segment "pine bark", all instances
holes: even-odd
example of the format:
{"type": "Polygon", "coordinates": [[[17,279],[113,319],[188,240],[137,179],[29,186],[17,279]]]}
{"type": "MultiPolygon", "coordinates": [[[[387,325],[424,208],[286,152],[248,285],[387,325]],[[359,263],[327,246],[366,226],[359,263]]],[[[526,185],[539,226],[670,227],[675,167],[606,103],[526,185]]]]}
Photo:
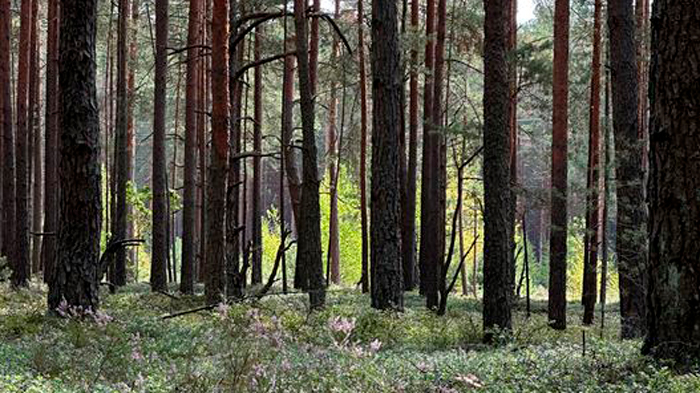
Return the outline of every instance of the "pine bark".
{"type": "MultiPolygon", "coordinates": [[[[28,114],[29,118],[28,123],[29,130],[31,131],[31,143],[32,194],[32,221],[31,228],[34,233],[42,233],[42,165],[42,159],[40,121],[40,115],[39,63],[39,43],[37,27],[39,9],[37,0],[32,2],[32,16],[30,40],[30,74],[29,91],[28,114]]],[[[41,245],[41,237],[33,235],[31,238],[31,254],[32,270],[33,274],[37,274],[41,269],[41,261],[40,257],[41,245]]]]}
{"type": "MultiPolygon", "coordinates": [[[[44,232],[49,233],[56,233],[58,217],[58,172],[57,168],[58,158],[59,108],[58,95],[58,68],[59,46],[58,42],[59,30],[59,0],[48,0],[48,17],[46,61],[45,112],[45,117],[44,198],[44,232]]],[[[49,283],[52,277],[56,251],[56,235],[43,237],[42,246],[42,260],[44,271],[44,282],[49,283]]]]}
{"type": "Polygon", "coordinates": [[[698,201],[700,186],[700,98],[697,93],[697,84],[700,79],[700,70],[694,66],[699,60],[700,46],[696,38],[700,32],[700,16],[696,7],[692,10],[682,1],[654,0],[651,30],[651,59],[649,95],[651,103],[649,200],[650,212],[649,228],[648,305],[648,330],[643,351],[659,358],[668,358],[691,365],[700,357],[700,288],[697,271],[700,264],[700,205],[698,201]]]}
{"type": "Polygon", "coordinates": [[[214,0],[212,15],[212,66],[211,73],[212,113],[211,121],[212,141],[211,157],[208,174],[207,193],[207,209],[206,232],[207,244],[205,293],[208,303],[221,301],[225,294],[224,262],[225,258],[225,220],[226,194],[226,175],[228,155],[229,100],[228,71],[228,14],[229,8],[227,0],[214,0]]]}
{"type": "MultiPolygon", "coordinates": [[[[251,284],[262,284],[262,254],[263,250],[262,235],[262,187],[263,175],[261,155],[257,154],[253,158],[253,169],[251,206],[252,238],[253,243],[252,248],[252,267],[251,284]]],[[[262,137],[263,105],[262,101],[263,91],[262,66],[259,65],[254,68],[254,87],[253,102],[254,111],[253,132],[253,149],[256,153],[260,153],[262,148],[262,137]]],[[[261,27],[259,26],[255,29],[254,46],[254,61],[260,61],[261,57],[261,46],[262,34],[261,27]]]]}
{"type": "Polygon", "coordinates": [[[401,118],[401,88],[400,56],[396,2],[391,0],[375,0],[372,5],[372,47],[371,51],[373,103],[371,208],[371,265],[373,282],[371,290],[372,308],[403,310],[403,293],[401,257],[401,240],[400,225],[401,221],[399,155],[399,134],[401,118]]]}
{"type": "Polygon", "coordinates": [[[96,96],[96,40],[97,0],[62,0],[61,5],[62,14],[60,32],[59,88],[61,92],[60,111],[60,162],[59,167],[60,187],[59,216],[55,273],[49,283],[48,309],[54,311],[64,299],[68,305],[96,309],[99,305],[98,292],[101,224],[102,218],[101,191],[100,138],[98,104],[96,96]]]}
{"type": "Polygon", "coordinates": [[[152,171],[153,199],[152,205],[153,209],[151,275],[151,287],[153,291],[167,290],[167,255],[168,251],[167,228],[168,223],[167,204],[165,141],[167,89],[167,53],[168,31],[168,0],[156,0],[156,45],[154,103],[153,163],[152,171]]]}
{"type": "Polygon", "coordinates": [[[325,300],[325,284],[323,274],[323,265],[321,247],[319,188],[317,157],[317,149],[315,140],[314,123],[315,119],[312,69],[309,64],[307,23],[305,16],[305,5],[303,0],[295,0],[294,10],[299,80],[299,87],[301,99],[303,168],[302,173],[303,182],[298,229],[297,262],[302,272],[299,282],[295,276],[295,286],[308,291],[310,298],[310,305],[312,309],[323,307],[325,300]]]}
{"type": "Polygon", "coordinates": [[[28,125],[28,85],[30,77],[29,70],[32,9],[32,0],[22,0],[21,5],[20,30],[17,73],[16,114],[15,160],[16,176],[15,203],[15,257],[12,265],[13,271],[11,279],[13,286],[27,286],[31,271],[29,240],[29,185],[28,160],[29,156],[28,145],[28,136],[30,132],[28,125]]]}
{"type": "Polygon", "coordinates": [[[433,81],[434,48],[435,0],[427,0],[426,7],[426,23],[425,68],[423,104],[423,138],[421,178],[421,217],[419,261],[420,279],[420,293],[427,297],[428,307],[437,307],[437,273],[432,259],[438,255],[438,243],[436,229],[439,225],[436,206],[437,201],[432,199],[437,192],[433,189],[439,184],[433,167],[437,158],[435,154],[434,132],[431,123],[432,119],[433,81]]]}
{"type": "Polygon", "coordinates": [[[361,278],[361,285],[363,294],[369,292],[370,286],[369,257],[369,227],[367,209],[366,175],[367,125],[367,116],[368,112],[367,105],[367,91],[364,36],[364,11],[363,0],[358,0],[357,4],[358,10],[358,53],[360,88],[360,168],[359,172],[360,180],[360,206],[361,222],[362,256],[361,267],[362,271],[361,278]]]}
{"type": "Polygon", "coordinates": [[[12,17],[11,13],[10,0],[0,0],[0,103],[2,107],[3,169],[3,203],[2,222],[3,240],[1,254],[6,257],[11,268],[14,258],[16,245],[15,239],[15,149],[13,120],[13,110],[11,88],[11,43],[10,38],[12,17]]]}
{"type": "Polygon", "coordinates": [[[555,329],[566,329],[566,282],[567,260],[567,240],[568,226],[567,205],[568,129],[568,70],[569,38],[569,0],[556,0],[555,5],[554,34],[553,104],[553,124],[551,177],[552,181],[551,198],[550,263],[549,284],[548,315],[550,326],[555,329]]]}
{"type": "MultiPolygon", "coordinates": [[[[129,165],[128,164],[128,124],[129,120],[128,73],[128,20],[130,16],[129,0],[119,0],[119,11],[117,33],[117,93],[115,137],[116,160],[115,164],[116,186],[115,194],[116,198],[116,208],[113,220],[113,228],[112,241],[120,241],[126,239],[127,223],[127,186],[129,165]]],[[[121,247],[115,252],[113,284],[117,286],[126,286],[126,248],[121,247]]]]}
{"type": "Polygon", "coordinates": [[[484,223],[483,308],[484,341],[492,341],[494,329],[511,329],[510,289],[509,284],[510,247],[509,232],[510,186],[509,153],[510,135],[508,111],[510,86],[508,76],[507,45],[507,17],[510,0],[485,1],[485,13],[484,30],[485,34],[484,61],[484,144],[483,162],[484,180],[484,223]]]}
{"type": "Polygon", "coordinates": [[[583,324],[589,324],[593,322],[597,290],[596,286],[597,276],[598,242],[600,205],[599,201],[600,177],[599,165],[600,159],[600,119],[601,67],[601,26],[602,0],[596,0],[594,6],[594,24],[590,105],[589,122],[589,146],[587,180],[586,226],[585,239],[583,294],[582,298],[584,307],[583,324]]]}
{"type": "Polygon", "coordinates": [[[610,31],[610,49],[611,77],[615,150],[617,205],[617,233],[616,248],[618,259],[621,322],[622,338],[630,338],[642,336],[645,332],[646,296],[645,290],[646,238],[646,211],[643,186],[644,180],[642,165],[642,144],[639,138],[638,121],[638,88],[633,5],[631,0],[612,2],[608,8],[608,24],[610,31]]]}
{"type": "MultiPolygon", "coordinates": [[[[338,86],[335,80],[331,80],[330,95],[328,108],[328,127],[326,135],[326,150],[330,204],[329,221],[329,245],[328,250],[329,268],[327,272],[331,282],[335,284],[340,284],[340,263],[338,205],[338,196],[337,192],[338,176],[339,154],[337,123],[337,109],[338,103],[337,90],[338,86]]],[[[339,46],[338,38],[335,35],[332,43],[330,59],[331,64],[336,64],[338,56],[339,46]]],[[[340,0],[336,0],[334,17],[336,20],[340,18],[340,0]]]]}
{"type": "MultiPolygon", "coordinates": [[[[406,178],[406,208],[403,214],[405,218],[405,230],[412,235],[403,239],[402,247],[403,269],[403,281],[405,290],[413,290],[417,281],[415,265],[416,259],[416,224],[415,220],[416,212],[417,157],[419,119],[418,76],[418,52],[415,47],[411,49],[410,56],[409,105],[409,127],[408,160],[406,178]]],[[[418,29],[419,19],[419,0],[411,0],[411,29],[418,29]]]]}

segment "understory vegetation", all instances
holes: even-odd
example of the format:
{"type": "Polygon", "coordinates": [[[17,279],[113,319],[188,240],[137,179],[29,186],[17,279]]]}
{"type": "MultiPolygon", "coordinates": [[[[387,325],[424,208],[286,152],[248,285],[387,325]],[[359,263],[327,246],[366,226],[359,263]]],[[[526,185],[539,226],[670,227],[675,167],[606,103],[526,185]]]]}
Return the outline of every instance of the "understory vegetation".
{"type": "Polygon", "coordinates": [[[105,297],[101,311],[95,314],[68,308],[58,310],[65,318],[46,316],[45,288],[34,281],[29,288],[14,292],[1,288],[0,302],[0,392],[346,392],[456,392],[465,391],[506,392],[688,392],[700,390],[700,375],[691,373],[678,376],[671,368],[640,355],[640,341],[618,339],[619,319],[617,303],[608,306],[605,327],[581,327],[581,306],[569,303],[569,330],[557,331],[547,328],[546,301],[534,300],[529,320],[521,303],[516,308],[513,334],[500,335],[496,346],[482,345],[481,304],[475,299],[454,295],[443,318],[425,309],[418,294],[407,294],[405,313],[384,312],[371,309],[365,295],[350,289],[332,288],[325,309],[310,314],[304,295],[270,295],[265,298],[164,319],[168,315],[203,305],[201,296],[182,297],[151,292],[147,284],[133,284],[105,297]]]}

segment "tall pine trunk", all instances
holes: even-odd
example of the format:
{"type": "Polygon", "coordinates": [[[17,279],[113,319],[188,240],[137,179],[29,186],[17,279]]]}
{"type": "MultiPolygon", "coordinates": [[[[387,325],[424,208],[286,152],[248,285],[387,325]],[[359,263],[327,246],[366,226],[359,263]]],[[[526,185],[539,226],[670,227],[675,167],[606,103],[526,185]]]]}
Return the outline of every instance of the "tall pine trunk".
{"type": "MultiPolygon", "coordinates": [[[[39,112],[40,114],[39,63],[39,43],[37,27],[38,15],[38,0],[32,1],[32,16],[30,40],[30,75],[29,90],[28,113],[29,118],[28,123],[29,130],[31,131],[31,146],[32,190],[32,222],[31,226],[33,234],[42,233],[42,165],[40,119],[39,112]]],[[[32,272],[36,275],[41,269],[41,262],[40,258],[41,244],[41,237],[36,235],[31,235],[31,256],[32,272]]]]}
{"type": "Polygon", "coordinates": [[[551,171],[552,175],[551,202],[550,262],[548,311],[549,325],[555,329],[566,329],[566,282],[567,260],[567,242],[568,224],[567,207],[568,129],[568,80],[569,28],[569,0],[556,0],[555,5],[554,30],[553,106],[553,123],[551,171]]]}
{"type": "Polygon", "coordinates": [[[11,43],[10,38],[12,17],[11,13],[10,0],[0,0],[0,99],[2,113],[3,163],[3,183],[2,187],[3,199],[2,225],[3,239],[1,254],[7,258],[10,268],[13,263],[16,246],[15,236],[15,151],[13,119],[13,110],[11,88],[11,43]]]}
{"type": "MultiPolygon", "coordinates": [[[[263,178],[262,161],[260,155],[262,149],[263,93],[262,66],[259,65],[254,68],[254,81],[253,104],[254,117],[253,126],[253,149],[255,153],[253,160],[252,193],[251,204],[252,239],[253,243],[252,248],[252,269],[251,284],[262,284],[262,254],[263,250],[262,237],[262,182],[263,178]]],[[[261,57],[261,45],[262,35],[261,26],[258,26],[255,31],[254,42],[254,61],[260,61],[261,57]]]]}
{"type": "Polygon", "coordinates": [[[484,29],[485,33],[484,62],[484,144],[483,168],[484,174],[484,219],[483,312],[484,341],[492,341],[495,329],[511,329],[510,289],[509,282],[510,249],[508,212],[510,208],[510,195],[509,146],[510,136],[508,110],[509,100],[509,90],[507,52],[507,37],[506,24],[510,0],[485,1],[485,14],[484,29]]]}
{"type": "Polygon", "coordinates": [[[594,11],[594,25],[590,105],[589,120],[589,144],[587,184],[586,223],[584,263],[583,294],[582,298],[584,307],[583,324],[591,324],[593,321],[597,290],[596,286],[597,276],[598,242],[600,205],[599,201],[600,177],[599,169],[600,155],[600,125],[601,61],[601,26],[602,0],[596,0],[594,11]]]}
{"type": "Polygon", "coordinates": [[[639,138],[638,121],[638,89],[634,17],[632,0],[611,2],[608,8],[608,24],[610,31],[610,51],[612,83],[613,123],[615,146],[617,205],[617,236],[616,245],[618,261],[622,338],[630,338],[642,336],[645,330],[646,298],[645,287],[646,240],[646,211],[643,186],[644,177],[642,165],[642,144],[639,138]]]}
{"type": "Polygon", "coordinates": [[[303,0],[295,0],[294,12],[295,18],[296,41],[301,104],[303,165],[302,174],[303,183],[298,228],[298,239],[296,263],[300,266],[301,274],[299,282],[295,276],[295,286],[308,291],[310,298],[310,308],[321,308],[325,302],[325,288],[321,247],[319,191],[319,185],[314,122],[315,121],[313,83],[315,73],[310,65],[308,47],[307,21],[305,15],[305,5],[303,0]]]}
{"type": "Polygon", "coordinates": [[[58,97],[58,66],[59,0],[48,0],[48,19],[46,59],[45,113],[44,195],[44,232],[50,235],[44,237],[42,243],[42,260],[44,271],[44,281],[49,283],[53,274],[53,268],[55,259],[57,223],[58,217],[58,137],[59,130],[58,125],[59,118],[58,113],[59,106],[58,97]]]}
{"type": "Polygon", "coordinates": [[[168,0],[156,0],[156,44],[154,102],[153,165],[152,175],[153,193],[153,218],[152,231],[151,286],[153,291],[162,290],[167,290],[167,255],[168,251],[167,228],[168,223],[167,204],[165,142],[167,89],[167,52],[168,30],[168,0]]]}
{"type": "Polygon", "coordinates": [[[696,67],[700,45],[697,38],[700,33],[700,16],[695,7],[694,12],[689,12],[687,4],[679,1],[655,0],[652,22],[650,100],[651,106],[649,200],[650,204],[649,237],[649,263],[647,274],[649,278],[648,331],[643,351],[659,358],[670,358],[693,365],[700,355],[700,292],[697,270],[700,265],[700,211],[697,192],[700,188],[700,161],[697,156],[700,149],[700,98],[697,93],[697,84],[700,79],[700,70],[696,67]]]}
{"type": "Polygon", "coordinates": [[[364,22],[364,15],[363,0],[358,0],[357,4],[358,10],[358,54],[360,86],[360,171],[360,202],[362,251],[362,256],[361,267],[362,271],[360,284],[363,293],[367,293],[370,288],[369,255],[369,241],[368,237],[369,227],[367,211],[366,172],[367,128],[367,91],[366,74],[365,55],[364,32],[363,28],[364,22]]]}
{"type": "Polygon", "coordinates": [[[375,0],[372,4],[372,47],[371,51],[373,103],[371,209],[371,252],[372,286],[371,291],[372,307],[380,309],[403,309],[403,294],[401,256],[400,207],[399,136],[401,117],[401,79],[400,53],[396,2],[391,0],[375,0]]]}
{"type": "Polygon", "coordinates": [[[59,216],[55,273],[49,284],[48,309],[53,312],[64,299],[68,305],[96,309],[99,304],[98,292],[101,224],[102,218],[99,114],[96,93],[96,50],[97,0],[62,0],[61,5],[62,14],[60,32],[59,88],[61,92],[60,112],[60,162],[59,167],[60,187],[59,216]]]}

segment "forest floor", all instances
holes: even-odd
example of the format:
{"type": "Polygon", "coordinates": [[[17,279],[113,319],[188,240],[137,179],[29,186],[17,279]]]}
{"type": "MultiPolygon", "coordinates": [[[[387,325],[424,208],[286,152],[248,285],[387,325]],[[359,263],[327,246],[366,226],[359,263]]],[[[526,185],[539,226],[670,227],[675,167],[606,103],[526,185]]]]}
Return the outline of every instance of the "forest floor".
{"type": "Polygon", "coordinates": [[[522,304],[517,306],[512,337],[500,337],[500,346],[492,347],[481,345],[480,304],[475,300],[455,295],[450,299],[447,315],[441,317],[425,310],[420,296],[407,293],[405,313],[397,314],[371,310],[368,297],[352,289],[331,291],[325,310],[309,314],[305,295],[270,296],[258,301],[194,313],[163,320],[162,316],[202,305],[202,297],[174,297],[150,293],[146,284],[131,285],[112,295],[104,294],[101,312],[87,317],[58,318],[45,316],[45,289],[37,284],[16,293],[0,282],[0,392],[388,392],[457,392],[474,390],[488,392],[700,392],[699,374],[678,375],[667,367],[640,356],[640,341],[621,341],[617,338],[618,314],[610,311],[606,329],[581,327],[581,306],[572,303],[569,307],[569,329],[557,333],[546,326],[546,301],[534,301],[532,317],[526,319],[522,304]]]}

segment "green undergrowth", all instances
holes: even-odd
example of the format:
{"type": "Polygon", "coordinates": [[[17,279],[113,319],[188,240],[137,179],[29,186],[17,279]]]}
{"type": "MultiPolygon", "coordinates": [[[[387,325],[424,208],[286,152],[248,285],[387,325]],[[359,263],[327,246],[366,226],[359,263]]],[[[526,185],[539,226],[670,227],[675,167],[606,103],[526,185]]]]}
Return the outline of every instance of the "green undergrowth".
{"type": "Polygon", "coordinates": [[[456,392],[467,391],[504,392],[700,392],[700,377],[694,374],[676,375],[671,369],[639,355],[640,342],[617,340],[618,321],[614,306],[609,308],[605,329],[580,326],[580,306],[569,306],[569,329],[560,333],[546,327],[546,301],[533,301],[531,318],[526,319],[523,305],[518,303],[514,317],[514,331],[511,335],[497,334],[498,346],[482,345],[480,305],[476,300],[455,296],[450,301],[446,316],[440,317],[425,310],[420,296],[407,293],[405,313],[398,314],[371,310],[368,297],[351,289],[333,289],[324,310],[310,313],[304,295],[270,296],[260,301],[221,307],[164,320],[161,316],[203,305],[202,297],[173,297],[150,293],[146,285],[132,285],[104,298],[101,314],[63,318],[48,317],[45,310],[45,288],[35,284],[16,293],[0,283],[0,392],[456,392]]]}

